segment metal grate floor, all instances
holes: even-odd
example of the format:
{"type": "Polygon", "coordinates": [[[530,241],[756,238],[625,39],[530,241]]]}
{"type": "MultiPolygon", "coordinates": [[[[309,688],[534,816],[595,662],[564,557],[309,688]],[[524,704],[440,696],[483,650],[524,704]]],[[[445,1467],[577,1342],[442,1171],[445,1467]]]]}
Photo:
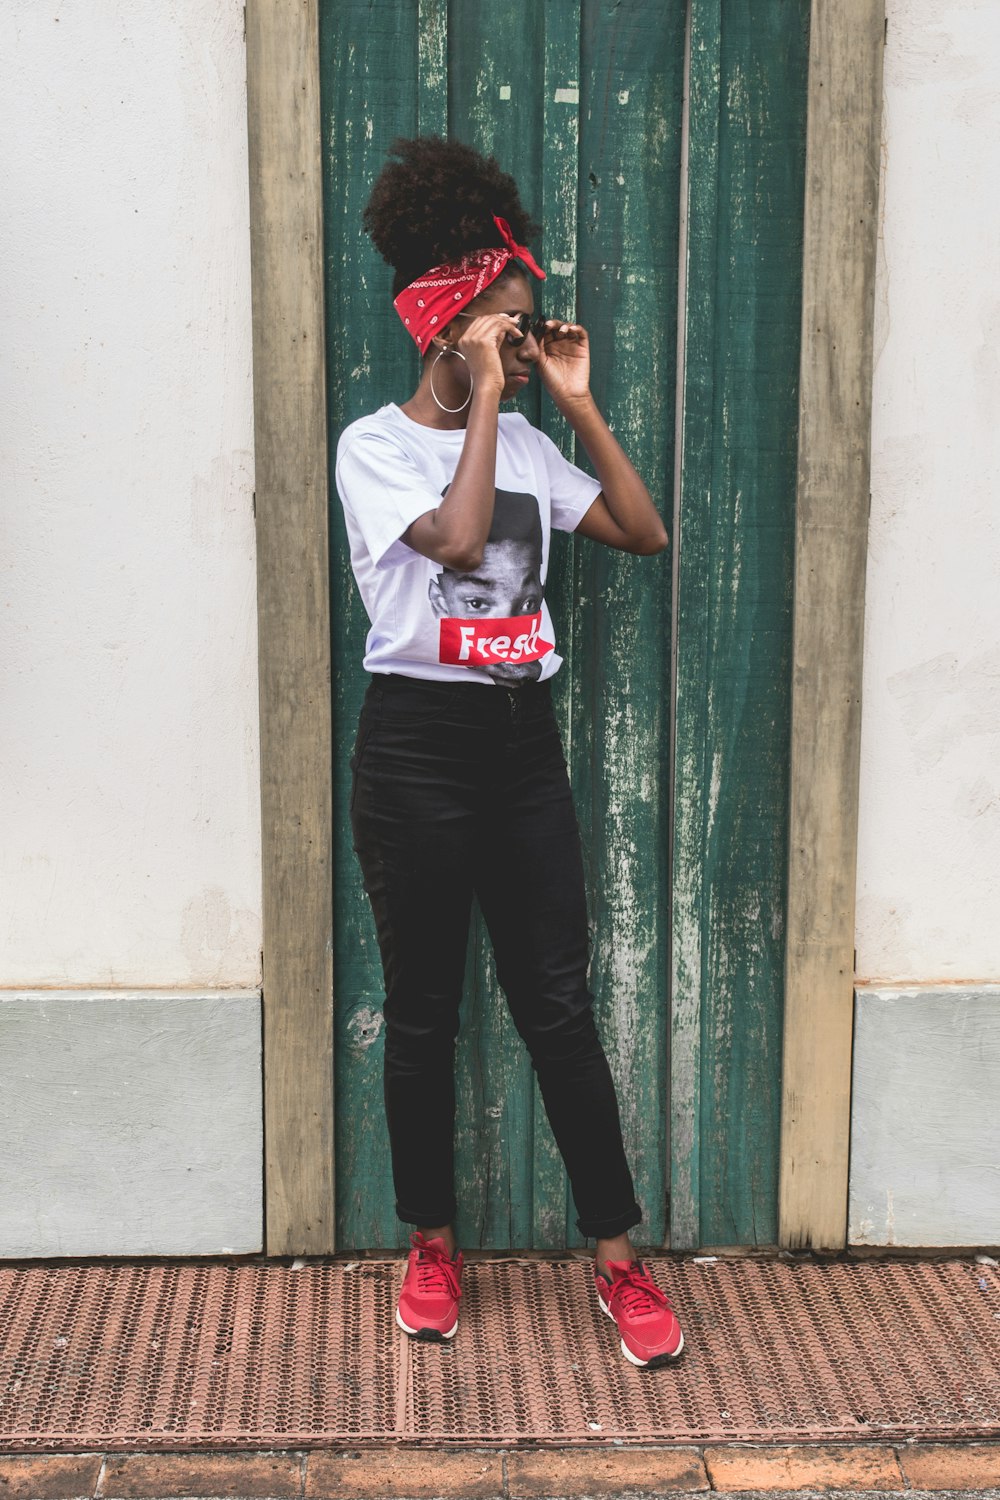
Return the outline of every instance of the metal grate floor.
{"type": "Polygon", "coordinates": [[[296,1270],[282,1262],[108,1262],[0,1267],[0,1447],[9,1451],[309,1447],[392,1439],[470,1444],[813,1440],[1000,1436],[1000,1270],[968,1261],[858,1263],[667,1257],[648,1261],[659,1284],[672,1292],[688,1345],[676,1365],[640,1371],[621,1358],[614,1326],[598,1309],[587,1261],[485,1260],[466,1262],[460,1333],[448,1346],[411,1342],[393,1324],[403,1261],[311,1261],[296,1270]]]}

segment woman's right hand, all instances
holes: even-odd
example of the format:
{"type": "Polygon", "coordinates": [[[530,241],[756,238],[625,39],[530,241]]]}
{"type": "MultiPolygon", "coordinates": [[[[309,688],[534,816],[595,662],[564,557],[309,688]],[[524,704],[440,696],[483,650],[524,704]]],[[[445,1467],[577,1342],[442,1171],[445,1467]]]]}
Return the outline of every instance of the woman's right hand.
{"type": "Polygon", "coordinates": [[[484,314],[470,319],[467,327],[460,338],[453,346],[464,355],[476,387],[487,390],[493,388],[499,396],[506,382],[500,351],[508,334],[517,327],[515,320],[507,314],[484,314]]]}

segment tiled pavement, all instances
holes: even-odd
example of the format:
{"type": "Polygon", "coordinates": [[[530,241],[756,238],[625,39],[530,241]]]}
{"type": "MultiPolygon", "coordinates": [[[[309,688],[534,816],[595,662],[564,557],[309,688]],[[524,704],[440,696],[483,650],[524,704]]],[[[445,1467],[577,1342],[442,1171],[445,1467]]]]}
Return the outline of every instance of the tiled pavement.
{"type": "Polygon", "coordinates": [[[171,1500],[175,1497],[228,1497],[232,1500],[464,1500],[545,1500],[549,1497],[686,1496],[716,1492],[731,1496],[766,1493],[911,1495],[985,1491],[1000,1484],[1000,1443],[914,1444],[715,1445],[599,1451],[554,1448],[518,1450],[446,1450],[399,1446],[375,1448],[247,1453],[227,1452],[0,1455],[0,1497],[8,1500],[171,1500]]]}

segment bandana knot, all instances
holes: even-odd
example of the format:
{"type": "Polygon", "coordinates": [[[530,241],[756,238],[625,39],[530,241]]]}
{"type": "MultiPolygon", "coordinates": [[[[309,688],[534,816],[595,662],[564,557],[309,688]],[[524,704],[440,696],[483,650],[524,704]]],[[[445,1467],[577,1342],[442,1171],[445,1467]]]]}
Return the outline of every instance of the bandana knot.
{"type": "Polygon", "coordinates": [[[512,259],[520,260],[536,279],[545,279],[545,275],[528,248],[517,243],[506,220],[494,214],[494,221],[504,246],[473,251],[456,260],[433,267],[403,289],[394,300],[394,306],[421,353],[425,353],[433,336],[498,277],[512,259]]]}

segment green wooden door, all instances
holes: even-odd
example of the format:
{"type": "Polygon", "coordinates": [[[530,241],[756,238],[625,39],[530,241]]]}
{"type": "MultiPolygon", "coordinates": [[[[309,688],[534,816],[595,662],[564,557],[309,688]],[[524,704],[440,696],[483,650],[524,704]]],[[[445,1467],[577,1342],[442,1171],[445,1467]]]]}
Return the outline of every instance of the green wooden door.
{"type": "MultiPolygon", "coordinates": [[[[769,725],[739,742],[751,756],[787,737],[787,609],[791,551],[786,464],[794,462],[797,272],[788,270],[801,236],[788,183],[801,168],[798,100],[793,87],[778,120],[779,235],[792,246],[778,270],[788,284],[761,287],[758,266],[771,224],[771,157],[744,218],[752,238],[716,236],[685,263],[688,295],[681,405],[692,469],[679,493],[695,515],[680,630],[674,635],[676,553],[635,560],[579,540],[555,536],[548,592],[565,658],[556,693],[584,839],[593,931],[592,981],[600,1028],[619,1090],[627,1148],[644,1214],[641,1243],[694,1242],[716,1206],[738,1242],[761,1242],[760,1225],[726,1209],[727,1195],[744,1202],[738,1133],[720,1071],[752,1058],[760,1138],[744,1148],[753,1188],[768,1200],[760,1218],[772,1240],[780,1064],[771,1042],[782,996],[774,942],[753,970],[760,995],[744,1017],[731,990],[715,1014],[706,952],[728,925],[709,875],[691,884],[691,860],[702,870],[715,747],[730,709],[741,709],[740,676],[774,676],[769,725]],[[730,601],[717,549],[727,542],[704,475],[720,461],[731,484],[749,453],[755,481],[735,524],[776,529],[773,549],[747,558],[730,601]],[[753,361],[760,334],[772,356],[759,402],[741,401],[743,366],[714,381],[728,357],[724,322],[734,288],[781,310],[765,330],[749,326],[739,349],[753,361]],[[677,895],[671,893],[672,697],[678,683],[678,751],[688,783],[678,790],[677,895]],[[766,624],[743,654],[736,636],[753,629],[757,582],[774,596],[766,624]],[[718,669],[730,695],[710,692],[719,616],[732,631],[718,669]],[[672,921],[686,941],[685,960],[670,962],[672,921]],[[675,1061],[670,1054],[672,971],[675,989],[675,1061]],[[670,1152],[670,1114],[682,1155],[670,1152]],[[762,1064],[758,1014],[767,1020],[762,1064]]],[[[390,399],[405,400],[419,377],[417,358],[391,306],[390,274],[360,231],[361,210],[393,137],[445,131],[491,152],[516,176],[529,211],[543,224],[544,308],[584,321],[592,337],[596,396],[675,533],[675,445],[685,14],[684,0],[449,0],[329,0],[321,9],[328,379],[331,455],[342,426],[390,399]]],[[[366,677],[359,666],[367,624],[351,575],[340,507],[331,475],[331,558],[334,757],[337,1241],[343,1248],[404,1245],[407,1230],[396,1221],[382,1105],[381,978],[375,937],[351,844],[347,815],[348,757],[366,677]]],[[[460,1242],[467,1246],[562,1248],[582,1241],[525,1050],[509,1019],[478,924],[472,937],[458,1061],[456,1160],[460,1242]]],[[[693,90],[698,85],[703,134],[692,138],[692,203],[707,204],[730,169],[718,144],[724,115],[733,154],[781,88],[765,49],[777,36],[789,75],[796,70],[806,0],[733,1],[735,52],[752,54],[759,72],[729,79],[744,92],[723,98],[721,1],[694,0],[693,90]],[[716,154],[707,146],[711,100],[715,108],[716,154]],[[753,23],[770,19],[758,44],[753,23]]],[[[767,907],[784,874],[761,865],[785,825],[780,763],[765,784],[731,737],[722,807],[732,810],[726,836],[757,838],[749,868],[726,873],[734,893],[765,878],[767,907]]],[[[576,460],[567,432],[536,388],[519,402],[576,460]]]]}
{"type": "Polygon", "coordinates": [[[809,0],[691,0],[683,411],[677,547],[671,1077],[671,1244],[675,1247],[776,1244],[786,875],[792,595],[801,299],[802,222],[809,0]]]}

